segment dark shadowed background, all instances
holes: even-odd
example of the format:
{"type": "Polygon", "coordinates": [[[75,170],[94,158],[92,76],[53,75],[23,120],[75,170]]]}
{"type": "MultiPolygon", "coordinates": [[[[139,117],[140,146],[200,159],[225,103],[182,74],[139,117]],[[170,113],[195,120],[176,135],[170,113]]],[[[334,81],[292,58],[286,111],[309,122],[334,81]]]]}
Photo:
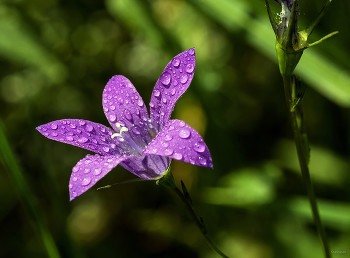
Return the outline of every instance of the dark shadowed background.
{"type": "MultiPolygon", "coordinates": [[[[68,185],[72,168],[88,151],[46,139],[35,130],[36,126],[62,118],[80,118],[108,125],[102,109],[102,91],[108,80],[115,74],[122,74],[131,80],[147,104],[155,83],[167,63],[177,54],[192,47],[196,47],[196,72],[190,87],[176,105],[172,117],[184,120],[204,137],[213,157],[214,169],[196,167],[173,160],[173,171],[177,181],[183,180],[192,196],[196,210],[203,216],[213,240],[231,257],[250,258],[286,257],[322,257],[321,243],[316,233],[298,166],[285,104],[282,83],[276,62],[273,33],[262,0],[108,0],[104,1],[34,0],[0,0],[0,224],[0,257],[60,257],[128,257],[216,257],[207,245],[181,203],[171,194],[151,181],[118,185],[108,189],[96,191],[97,187],[136,178],[119,166],[89,191],[70,203],[68,185]]],[[[350,80],[349,25],[350,1],[335,1],[310,38],[312,42],[335,30],[341,31],[338,35],[305,52],[296,72],[307,88],[304,100],[305,122],[311,145],[311,171],[322,216],[333,251],[347,251],[334,257],[350,257],[350,162],[350,80]]],[[[300,2],[300,29],[311,23],[321,9],[324,1],[310,0],[300,2]]],[[[280,12],[279,6],[271,1],[274,13],[280,12]]]]}

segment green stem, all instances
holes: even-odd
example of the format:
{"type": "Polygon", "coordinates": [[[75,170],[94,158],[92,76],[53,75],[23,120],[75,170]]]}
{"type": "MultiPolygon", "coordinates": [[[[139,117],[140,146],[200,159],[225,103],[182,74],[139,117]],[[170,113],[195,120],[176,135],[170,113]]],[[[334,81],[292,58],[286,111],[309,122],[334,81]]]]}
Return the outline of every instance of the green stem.
{"type": "Polygon", "coordinates": [[[216,253],[222,257],[227,258],[229,257],[226,255],[216,246],[208,235],[206,227],[202,218],[202,217],[198,216],[194,209],[193,209],[191,197],[190,197],[188,192],[183,182],[181,182],[183,191],[182,191],[176,186],[174,178],[171,172],[169,166],[168,170],[163,177],[158,180],[157,183],[164,186],[169,189],[170,189],[176,193],[179,197],[182,200],[194,221],[209,245],[216,253]]]}
{"type": "Polygon", "coordinates": [[[302,107],[300,104],[295,105],[295,102],[300,100],[297,100],[295,95],[296,89],[295,81],[293,76],[284,76],[283,79],[286,100],[292,125],[299,163],[301,170],[302,177],[305,184],[310,204],[312,211],[313,219],[322,242],[324,250],[325,258],[331,258],[331,256],[324,228],[322,224],[318,209],[316,198],[314,190],[309,171],[308,163],[309,157],[309,147],[306,139],[306,133],[303,126],[302,107]]]}

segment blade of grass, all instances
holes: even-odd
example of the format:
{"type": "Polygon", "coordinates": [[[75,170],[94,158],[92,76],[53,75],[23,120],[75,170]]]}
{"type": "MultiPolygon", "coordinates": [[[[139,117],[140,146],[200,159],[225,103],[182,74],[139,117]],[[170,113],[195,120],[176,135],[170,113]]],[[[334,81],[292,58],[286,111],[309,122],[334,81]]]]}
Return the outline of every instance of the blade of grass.
{"type": "Polygon", "coordinates": [[[48,257],[53,258],[57,258],[61,257],[54,241],[50,232],[44,222],[43,217],[36,203],[35,198],[28,185],[21,168],[14,154],[6,137],[4,127],[0,119],[0,160],[4,167],[8,172],[9,176],[13,181],[19,194],[22,201],[43,243],[47,253],[48,257]]]}

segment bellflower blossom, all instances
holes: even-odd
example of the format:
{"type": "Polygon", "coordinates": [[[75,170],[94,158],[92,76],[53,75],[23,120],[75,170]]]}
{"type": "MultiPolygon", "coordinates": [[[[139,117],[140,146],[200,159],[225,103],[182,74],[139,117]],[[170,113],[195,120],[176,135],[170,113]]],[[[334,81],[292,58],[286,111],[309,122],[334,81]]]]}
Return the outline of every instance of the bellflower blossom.
{"type": "Polygon", "coordinates": [[[162,178],[166,173],[173,158],[182,161],[195,165],[207,167],[213,167],[211,156],[209,150],[200,135],[182,120],[169,120],[176,102],[189,86],[194,75],[195,67],[195,49],[190,49],[178,55],[168,63],[155,85],[150,102],[150,118],[146,107],[141,97],[131,82],[122,75],[116,75],[109,80],[103,92],[103,108],[106,116],[113,130],[101,124],[81,119],[66,119],[54,121],[37,127],[36,129],[47,138],[80,147],[96,153],[95,155],[88,155],[77,163],[74,167],[69,183],[70,201],[86,191],[110,171],[119,164],[140,178],[149,180],[162,178]]]}

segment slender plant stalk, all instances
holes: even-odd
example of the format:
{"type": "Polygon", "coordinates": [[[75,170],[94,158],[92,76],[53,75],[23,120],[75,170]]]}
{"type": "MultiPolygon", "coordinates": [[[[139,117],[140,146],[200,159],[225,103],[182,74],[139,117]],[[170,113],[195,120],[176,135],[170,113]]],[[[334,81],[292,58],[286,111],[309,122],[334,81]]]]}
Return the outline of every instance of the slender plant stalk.
{"type": "Polygon", "coordinates": [[[9,144],[5,135],[1,121],[0,122],[0,160],[3,164],[6,170],[8,170],[10,176],[14,182],[17,189],[25,207],[33,222],[36,228],[46,250],[48,257],[53,258],[59,258],[61,257],[52,236],[45,223],[41,213],[35,202],[33,194],[30,189],[24,176],[21,168],[9,144]]]}
{"type": "Polygon", "coordinates": [[[204,222],[202,218],[203,217],[198,216],[193,207],[191,198],[186,188],[185,184],[181,181],[182,191],[177,187],[172,173],[171,172],[171,168],[169,167],[167,172],[166,172],[164,176],[157,181],[157,184],[161,185],[175,192],[183,202],[189,213],[195,222],[204,237],[209,245],[216,253],[222,257],[227,258],[229,257],[223,253],[213,242],[209,236],[204,222]]]}
{"type": "Polygon", "coordinates": [[[305,184],[311,208],[312,209],[313,219],[322,242],[325,256],[327,258],[331,258],[331,256],[324,227],[323,227],[319,213],[315,194],[309,171],[308,163],[309,161],[309,148],[303,123],[303,116],[302,112],[301,99],[297,99],[295,95],[297,90],[296,87],[295,78],[292,76],[284,76],[283,79],[285,94],[286,101],[291,121],[297,152],[299,163],[301,170],[302,177],[305,184]]]}
{"type": "Polygon", "coordinates": [[[176,188],[172,188],[172,189],[180,198],[184,203],[191,216],[204,237],[211,248],[218,254],[222,257],[229,257],[226,255],[216,246],[208,235],[206,227],[202,218],[196,214],[195,210],[194,210],[189,198],[186,198],[185,196],[178,187],[174,187],[176,188]]]}

